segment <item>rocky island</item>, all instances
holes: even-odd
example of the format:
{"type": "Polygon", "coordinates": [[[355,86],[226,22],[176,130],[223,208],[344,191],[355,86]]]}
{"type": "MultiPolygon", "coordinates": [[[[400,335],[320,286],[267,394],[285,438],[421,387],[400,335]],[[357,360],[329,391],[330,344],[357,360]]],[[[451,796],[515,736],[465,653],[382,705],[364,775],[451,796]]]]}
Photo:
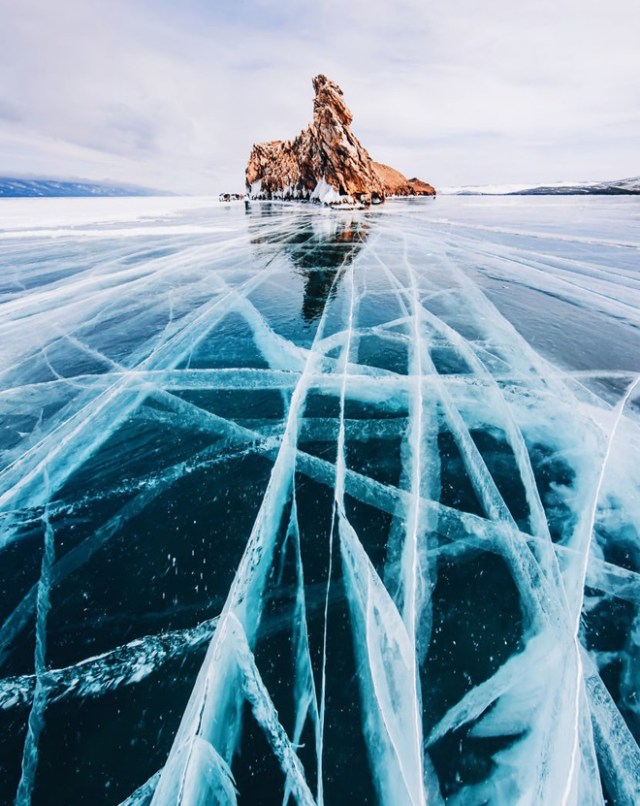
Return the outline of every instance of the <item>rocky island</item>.
{"type": "Polygon", "coordinates": [[[416,178],[408,179],[399,171],[373,160],[351,130],[352,114],[344,102],[342,88],[322,74],[312,79],[315,92],[313,122],[293,140],[279,140],[256,144],[252,148],[246,171],[247,192],[255,199],[311,200],[330,205],[357,205],[364,206],[383,202],[388,196],[435,196],[436,191],[431,185],[416,178]]]}

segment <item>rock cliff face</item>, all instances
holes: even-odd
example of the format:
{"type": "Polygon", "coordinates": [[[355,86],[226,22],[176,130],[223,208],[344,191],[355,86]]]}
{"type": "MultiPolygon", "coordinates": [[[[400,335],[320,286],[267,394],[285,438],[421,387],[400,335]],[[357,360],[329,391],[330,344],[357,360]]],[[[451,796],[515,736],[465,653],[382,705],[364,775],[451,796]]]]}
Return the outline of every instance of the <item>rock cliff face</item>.
{"type": "Polygon", "coordinates": [[[436,192],[433,186],[417,178],[408,179],[399,171],[381,163],[373,162],[374,169],[382,181],[385,187],[386,195],[395,196],[435,196],[436,192]]]}
{"type": "Polygon", "coordinates": [[[400,172],[372,160],[369,154],[351,131],[352,114],[345,104],[341,88],[322,74],[312,79],[315,92],[313,122],[293,140],[281,140],[257,144],[252,149],[246,171],[246,182],[249,193],[255,198],[308,199],[328,204],[363,204],[380,203],[389,195],[436,195],[433,187],[417,179],[407,180],[400,172]]]}

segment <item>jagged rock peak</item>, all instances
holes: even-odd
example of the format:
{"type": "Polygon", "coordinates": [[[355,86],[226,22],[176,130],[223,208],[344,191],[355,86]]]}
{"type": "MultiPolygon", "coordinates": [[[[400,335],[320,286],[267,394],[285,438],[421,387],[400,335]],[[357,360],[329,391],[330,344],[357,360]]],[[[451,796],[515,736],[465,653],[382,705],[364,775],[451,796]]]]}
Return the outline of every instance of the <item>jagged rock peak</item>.
{"type": "Polygon", "coordinates": [[[343,99],[343,91],[337,84],[329,79],[322,73],[313,78],[312,82],[315,93],[314,106],[314,124],[323,125],[335,118],[342,126],[350,126],[353,116],[343,99]]]}
{"type": "Polygon", "coordinates": [[[321,73],[312,80],[315,93],[313,122],[293,140],[280,140],[256,144],[252,149],[246,171],[247,191],[255,198],[306,199],[334,205],[341,204],[358,204],[365,205],[382,202],[387,195],[435,195],[435,189],[420,180],[408,180],[401,173],[379,163],[375,163],[351,130],[352,114],[344,101],[342,89],[321,73]]]}

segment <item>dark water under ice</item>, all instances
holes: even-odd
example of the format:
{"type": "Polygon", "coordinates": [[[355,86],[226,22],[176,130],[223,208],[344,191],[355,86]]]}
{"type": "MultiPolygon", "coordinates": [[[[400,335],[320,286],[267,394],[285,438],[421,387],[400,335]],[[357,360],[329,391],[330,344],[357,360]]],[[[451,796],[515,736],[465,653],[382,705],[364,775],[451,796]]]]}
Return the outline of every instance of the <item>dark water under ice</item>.
{"type": "Polygon", "coordinates": [[[79,804],[310,803],[588,804],[637,802],[640,797],[640,474],[640,208],[633,198],[446,198],[389,203],[370,212],[324,211],[312,206],[261,203],[249,207],[176,199],[3,202],[0,208],[0,803],[79,804]]]}

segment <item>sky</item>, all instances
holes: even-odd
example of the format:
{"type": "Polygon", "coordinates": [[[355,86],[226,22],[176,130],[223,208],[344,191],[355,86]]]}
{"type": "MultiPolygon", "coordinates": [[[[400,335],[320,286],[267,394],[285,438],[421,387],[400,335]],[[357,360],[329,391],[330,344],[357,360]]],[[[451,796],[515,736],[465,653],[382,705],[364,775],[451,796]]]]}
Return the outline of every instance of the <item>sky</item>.
{"type": "Polygon", "coordinates": [[[351,127],[373,158],[439,186],[617,179],[640,175],[640,0],[299,0],[0,0],[0,174],[68,177],[135,183],[182,193],[206,194],[243,190],[246,162],[253,142],[293,137],[312,120],[312,77],[321,71],[340,84],[355,118],[351,127]]]}

